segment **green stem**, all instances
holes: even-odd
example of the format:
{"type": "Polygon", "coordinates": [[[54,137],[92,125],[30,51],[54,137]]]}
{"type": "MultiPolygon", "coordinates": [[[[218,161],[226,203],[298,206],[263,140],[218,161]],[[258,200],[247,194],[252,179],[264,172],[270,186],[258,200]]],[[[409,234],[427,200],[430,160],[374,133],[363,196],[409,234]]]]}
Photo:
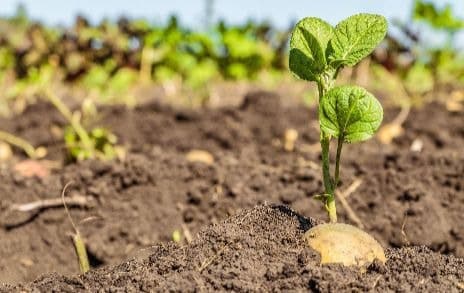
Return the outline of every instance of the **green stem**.
{"type": "Polygon", "coordinates": [[[151,81],[151,77],[152,59],[152,54],[148,45],[145,45],[142,50],[141,55],[141,61],[139,74],[140,78],[142,81],[147,83],[151,81]]]}
{"type": "MultiPolygon", "coordinates": [[[[322,160],[323,174],[323,180],[325,191],[325,196],[324,203],[331,223],[337,223],[337,217],[335,199],[335,189],[334,182],[330,174],[330,156],[329,158],[330,150],[330,135],[321,130],[321,140],[320,138],[322,160]]],[[[332,82],[321,79],[318,83],[319,97],[320,103],[325,94],[328,90],[332,82]]]]}
{"type": "Polygon", "coordinates": [[[328,213],[329,217],[331,223],[337,223],[337,215],[335,199],[334,195],[332,195],[328,197],[326,201],[326,209],[328,213]]]}
{"type": "Polygon", "coordinates": [[[8,132],[0,131],[0,140],[1,140],[9,144],[20,148],[26,153],[28,157],[33,159],[37,158],[37,153],[35,148],[25,140],[9,133],[8,132]]]}
{"type": "Polygon", "coordinates": [[[323,174],[323,180],[325,191],[326,194],[329,195],[333,193],[333,188],[332,179],[330,173],[330,160],[329,156],[330,142],[330,137],[324,133],[321,133],[321,141],[320,139],[321,147],[322,160],[323,174]]]}
{"type": "Polygon", "coordinates": [[[55,95],[48,89],[45,89],[45,95],[46,97],[68,121],[71,125],[74,130],[79,137],[82,143],[84,149],[88,151],[93,154],[93,150],[94,150],[92,142],[87,132],[78,120],[74,117],[72,113],[66,105],[55,95]]]}
{"type": "Polygon", "coordinates": [[[340,136],[338,139],[337,151],[336,156],[336,163],[334,179],[334,189],[338,186],[339,178],[339,172],[341,155],[344,138],[343,136],[340,136]]]}
{"type": "Polygon", "coordinates": [[[74,246],[78,260],[81,273],[85,273],[89,271],[90,268],[88,256],[84,241],[83,240],[78,231],[72,236],[74,246]]]}
{"type": "Polygon", "coordinates": [[[325,190],[325,201],[324,203],[331,223],[337,223],[337,217],[335,199],[335,186],[330,174],[330,160],[329,156],[330,144],[330,136],[324,133],[321,133],[321,141],[323,172],[323,179],[325,190]]]}
{"type": "Polygon", "coordinates": [[[73,182],[68,182],[64,187],[62,191],[61,196],[62,202],[69,220],[75,232],[72,237],[73,243],[78,260],[81,273],[86,273],[90,269],[88,255],[86,249],[85,244],[81,236],[79,231],[72,218],[66,203],[65,198],[65,194],[67,189],[73,182]]]}

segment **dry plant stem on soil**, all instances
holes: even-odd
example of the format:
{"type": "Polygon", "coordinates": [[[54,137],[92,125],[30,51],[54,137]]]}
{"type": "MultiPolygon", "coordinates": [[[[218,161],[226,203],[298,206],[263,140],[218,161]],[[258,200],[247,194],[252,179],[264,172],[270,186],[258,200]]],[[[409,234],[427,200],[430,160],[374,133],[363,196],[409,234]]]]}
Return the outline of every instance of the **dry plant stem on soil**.
{"type": "Polygon", "coordinates": [[[214,262],[214,260],[218,258],[228,247],[227,245],[224,245],[219,251],[209,258],[203,261],[201,265],[198,269],[198,273],[199,271],[200,273],[210,265],[214,262]]]}
{"type": "Polygon", "coordinates": [[[65,198],[63,203],[63,198],[57,198],[40,200],[23,204],[15,204],[10,207],[10,210],[15,211],[23,212],[27,212],[39,210],[49,208],[53,208],[63,206],[75,206],[84,207],[89,205],[91,198],[86,196],[76,195],[69,198],[65,198]]]}
{"type": "Polygon", "coordinates": [[[345,210],[346,210],[347,214],[351,221],[353,221],[359,228],[364,229],[364,225],[360,218],[357,215],[353,209],[352,209],[347,200],[347,197],[351,194],[356,191],[357,188],[361,185],[362,181],[363,180],[357,179],[343,192],[336,192],[337,197],[345,210]]]}
{"type": "Polygon", "coordinates": [[[72,236],[73,243],[78,259],[80,269],[81,273],[86,273],[90,269],[88,257],[84,241],[83,240],[78,229],[73,220],[68,209],[65,198],[65,194],[67,187],[73,182],[69,182],[64,187],[61,195],[62,203],[64,207],[70,222],[72,225],[74,230],[74,234],[72,236]]]}
{"type": "Polygon", "coordinates": [[[406,120],[409,114],[411,107],[410,103],[408,103],[403,106],[402,106],[400,111],[398,114],[391,123],[393,123],[402,126],[403,124],[406,120]]]}
{"type": "Polygon", "coordinates": [[[29,143],[25,140],[9,133],[8,132],[0,131],[0,141],[3,141],[9,144],[17,147],[21,149],[26,153],[29,158],[34,159],[40,157],[40,153],[39,155],[36,149],[29,143]]]}

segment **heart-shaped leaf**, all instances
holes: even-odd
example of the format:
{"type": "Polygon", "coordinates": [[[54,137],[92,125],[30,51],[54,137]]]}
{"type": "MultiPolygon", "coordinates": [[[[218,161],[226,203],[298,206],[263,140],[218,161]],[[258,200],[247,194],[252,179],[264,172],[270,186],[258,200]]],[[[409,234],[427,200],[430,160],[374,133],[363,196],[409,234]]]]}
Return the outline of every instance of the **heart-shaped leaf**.
{"type": "Polygon", "coordinates": [[[307,17],[298,22],[293,31],[290,42],[290,49],[289,66],[292,72],[300,78],[309,81],[316,81],[319,74],[323,72],[327,64],[325,54],[328,44],[333,35],[333,27],[328,23],[318,18],[312,17],[307,17]]]}
{"type": "Polygon", "coordinates": [[[327,56],[333,66],[337,67],[342,65],[353,66],[371,53],[375,48],[385,37],[387,30],[387,21],[383,16],[374,14],[358,14],[349,17],[337,24],[334,31],[334,35],[330,42],[327,52],[327,56]]]}
{"type": "Polygon", "coordinates": [[[322,131],[335,137],[342,137],[345,142],[356,142],[366,140],[373,136],[381,124],[383,117],[383,111],[380,102],[371,94],[361,87],[353,86],[340,86],[332,89],[327,92],[321,100],[320,109],[320,123],[322,131]]]}

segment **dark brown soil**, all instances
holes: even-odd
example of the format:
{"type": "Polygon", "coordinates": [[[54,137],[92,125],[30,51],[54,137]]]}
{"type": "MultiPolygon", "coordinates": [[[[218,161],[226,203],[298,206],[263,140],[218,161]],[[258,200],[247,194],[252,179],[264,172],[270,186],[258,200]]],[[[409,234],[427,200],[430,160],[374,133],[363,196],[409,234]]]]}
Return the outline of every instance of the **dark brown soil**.
{"type": "Polygon", "coordinates": [[[307,290],[317,292],[362,291],[390,292],[459,292],[463,285],[464,271],[464,260],[450,256],[445,256],[435,253],[424,247],[393,249],[387,249],[388,262],[385,266],[379,263],[372,264],[362,273],[359,269],[343,267],[338,265],[320,266],[318,255],[307,248],[303,240],[303,232],[314,225],[314,220],[305,218],[283,205],[273,206],[265,205],[244,211],[220,224],[211,226],[200,232],[195,241],[185,246],[169,245],[157,245],[151,248],[149,257],[136,258],[122,264],[93,271],[83,276],[66,277],[55,274],[42,277],[31,283],[17,286],[15,290],[38,290],[42,292],[115,291],[135,292],[144,291],[174,292],[213,291],[253,291],[258,292],[307,290]]]}
{"type": "MultiPolygon", "coordinates": [[[[311,198],[322,189],[319,166],[318,134],[315,111],[295,106],[282,107],[278,97],[264,93],[255,93],[247,97],[240,107],[201,111],[177,110],[154,103],[132,110],[116,107],[103,109],[100,123],[111,127],[130,152],[123,162],[103,162],[91,161],[68,165],[46,178],[23,178],[6,165],[0,169],[0,211],[1,215],[0,282],[12,283],[30,281],[45,273],[56,272],[60,274],[44,277],[24,288],[37,287],[45,291],[107,288],[128,286],[138,290],[178,288],[255,290],[288,289],[339,290],[365,290],[375,286],[375,290],[459,291],[463,281],[463,261],[452,256],[464,257],[464,121],[462,113],[451,113],[437,103],[412,111],[405,124],[406,133],[386,147],[375,140],[346,147],[342,160],[342,191],[357,178],[362,180],[360,187],[348,197],[349,204],[369,231],[386,247],[402,247],[406,245],[425,245],[434,251],[450,255],[440,255],[424,248],[388,249],[389,262],[385,268],[373,267],[364,274],[336,266],[318,267],[316,256],[302,246],[301,235],[312,223],[282,207],[264,207],[248,210],[258,204],[283,203],[297,210],[299,214],[319,219],[327,218],[319,203],[311,198]],[[62,208],[43,210],[33,215],[7,212],[12,204],[59,197],[63,184],[73,181],[69,194],[89,195],[94,198],[91,207],[70,209],[77,222],[95,215],[95,219],[78,225],[87,243],[93,267],[117,264],[152,245],[171,241],[174,230],[181,230],[184,236],[182,249],[170,244],[156,246],[137,260],[115,266],[106,266],[83,277],[65,277],[79,272],[69,236],[72,229],[62,208]],[[214,165],[187,162],[184,154],[192,149],[205,149],[215,157],[214,165]],[[300,135],[294,152],[284,152],[281,141],[285,128],[296,128],[300,135]],[[416,138],[423,142],[422,152],[412,152],[409,147],[416,138]],[[210,224],[220,223],[231,216],[225,223],[206,228],[197,236],[200,229],[210,224]],[[213,259],[205,269],[198,269],[209,258],[213,259]],[[190,233],[194,241],[187,245],[187,238],[190,233]]],[[[63,160],[63,144],[51,132],[52,125],[62,126],[64,122],[50,106],[39,103],[14,120],[0,120],[0,127],[27,139],[36,145],[49,147],[49,159],[63,160]]],[[[351,222],[343,208],[339,205],[341,221],[351,222]]],[[[398,112],[393,109],[386,111],[386,121],[391,120],[398,112]]]]}

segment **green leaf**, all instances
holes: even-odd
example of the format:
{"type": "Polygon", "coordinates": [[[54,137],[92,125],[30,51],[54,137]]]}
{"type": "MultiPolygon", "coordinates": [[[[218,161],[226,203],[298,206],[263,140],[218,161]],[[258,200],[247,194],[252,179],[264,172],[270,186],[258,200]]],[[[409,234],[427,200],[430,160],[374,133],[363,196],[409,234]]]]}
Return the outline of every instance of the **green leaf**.
{"type": "Polygon", "coordinates": [[[444,7],[440,8],[437,7],[432,3],[419,0],[416,0],[414,4],[413,13],[413,19],[426,22],[431,26],[436,29],[443,30],[447,31],[451,33],[456,32],[464,28],[464,20],[456,16],[453,12],[453,10],[450,4],[446,4],[444,7]]]}
{"type": "Polygon", "coordinates": [[[355,86],[341,86],[330,89],[322,99],[319,110],[320,114],[320,123],[322,131],[336,137],[342,137],[345,142],[356,142],[366,140],[372,137],[381,124],[383,117],[383,110],[381,105],[377,99],[363,88],[355,86]]]}
{"type": "Polygon", "coordinates": [[[326,62],[325,53],[329,42],[333,35],[333,27],[328,23],[318,18],[311,17],[307,17],[298,22],[293,30],[290,42],[290,49],[289,66],[292,72],[300,78],[305,80],[316,81],[319,74],[323,72],[327,64],[326,62]]]}
{"type": "Polygon", "coordinates": [[[372,14],[358,14],[349,17],[337,24],[334,31],[334,35],[330,42],[327,54],[331,64],[337,67],[342,65],[353,66],[371,53],[375,48],[385,37],[387,30],[387,22],[384,16],[372,14]]]}

